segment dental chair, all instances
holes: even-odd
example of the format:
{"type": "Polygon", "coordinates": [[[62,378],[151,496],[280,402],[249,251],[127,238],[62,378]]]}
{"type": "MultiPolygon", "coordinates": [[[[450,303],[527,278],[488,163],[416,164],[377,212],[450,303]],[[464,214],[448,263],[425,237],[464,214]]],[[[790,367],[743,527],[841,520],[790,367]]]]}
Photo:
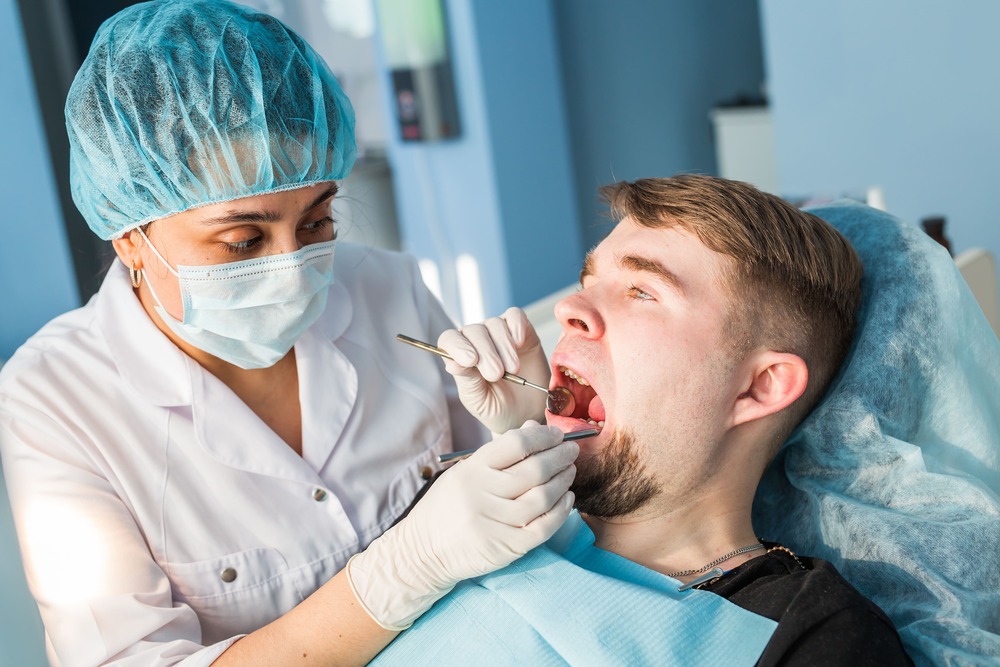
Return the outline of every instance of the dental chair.
{"type": "Polygon", "coordinates": [[[839,229],[856,247],[866,268],[857,330],[848,356],[821,403],[790,437],[763,478],[754,505],[754,526],[761,538],[778,541],[795,551],[831,561],[853,585],[879,605],[893,620],[907,649],[918,665],[1000,664],[1000,342],[948,253],[922,232],[880,211],[858,204],[840,203],[810,210],[839,229]]]}

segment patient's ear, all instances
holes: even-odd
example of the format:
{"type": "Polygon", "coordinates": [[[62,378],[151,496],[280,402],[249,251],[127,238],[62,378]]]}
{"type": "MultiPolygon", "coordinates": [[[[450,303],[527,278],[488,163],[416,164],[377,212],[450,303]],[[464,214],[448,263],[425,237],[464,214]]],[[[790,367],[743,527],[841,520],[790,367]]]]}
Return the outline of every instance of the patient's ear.
{"type": "Polygon", "coordinates": [[[739,425],[777,413],[790,405],[804,393],[808,379],[808,369],[803,359],[795,354],[767,351],[755,354],[747,367],[750,372],[746,375],[744,390],[737,398],[733,414],[733,425],[739,425]]]}

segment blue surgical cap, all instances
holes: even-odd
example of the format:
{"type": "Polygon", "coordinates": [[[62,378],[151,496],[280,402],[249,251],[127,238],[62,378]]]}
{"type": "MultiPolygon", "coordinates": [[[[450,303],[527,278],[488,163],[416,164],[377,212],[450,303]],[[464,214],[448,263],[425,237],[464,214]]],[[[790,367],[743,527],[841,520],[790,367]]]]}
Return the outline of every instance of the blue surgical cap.
{"type": "Polygon", "coordinates": [[[242,6],[219,0],[158,0],[129,7],[106,21],[100,28],[68,94],[65,114],[70,142],[70,175],[73,198],[92,230],[103,239],[115,238],[153,220],[203,205],[339,179],[348,174],[356,157],[353,109],[325,62],[304,40],[277,19],[242,6]]]}

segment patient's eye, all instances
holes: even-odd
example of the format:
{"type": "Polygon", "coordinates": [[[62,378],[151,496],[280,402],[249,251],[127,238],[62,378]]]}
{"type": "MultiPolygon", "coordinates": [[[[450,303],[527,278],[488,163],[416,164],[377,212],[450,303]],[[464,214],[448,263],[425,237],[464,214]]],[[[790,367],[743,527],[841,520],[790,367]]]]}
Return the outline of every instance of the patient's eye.
{"type": "Polygon", "coordinates": [[[654,300],[654,297],[650,294],[632,284],[628,284],[626,289],[629,297],[638,300],[654,300]]]}

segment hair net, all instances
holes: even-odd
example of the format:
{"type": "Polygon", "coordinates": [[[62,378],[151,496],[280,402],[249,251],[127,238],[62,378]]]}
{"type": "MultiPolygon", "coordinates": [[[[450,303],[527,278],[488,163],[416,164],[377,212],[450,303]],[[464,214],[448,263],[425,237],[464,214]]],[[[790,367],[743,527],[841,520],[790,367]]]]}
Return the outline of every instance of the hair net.
{"type": "Polygon", "coordinates": [[[792,435],[764,477],[755,501],[754,527],[763,538],[779,540],[794,550],[827,559],[859,590],[878,604],[892,619],[916,664],[996,664],[1000,654],[1000,343],[946,251],[919,230],[884,213],[859,205],[833,205],[811,211],[837,227],[856,247],[864,265],[863,296],[851,351],[823,400],[792,435]]]}
{"type": "Polygon", "coordinates": [[[351,105],[324,61],[302,38],[271,16],[225,1],[160,0],[131,6],[106,21],[99,30],[69,92],[65,111],[70,144],[70,174],[73,199],[91,228],[103,239],[117,238],[129,230],[153,220],[202,205],[342,178],[350,171],[355,157],[354,116],[351,105]]]}

